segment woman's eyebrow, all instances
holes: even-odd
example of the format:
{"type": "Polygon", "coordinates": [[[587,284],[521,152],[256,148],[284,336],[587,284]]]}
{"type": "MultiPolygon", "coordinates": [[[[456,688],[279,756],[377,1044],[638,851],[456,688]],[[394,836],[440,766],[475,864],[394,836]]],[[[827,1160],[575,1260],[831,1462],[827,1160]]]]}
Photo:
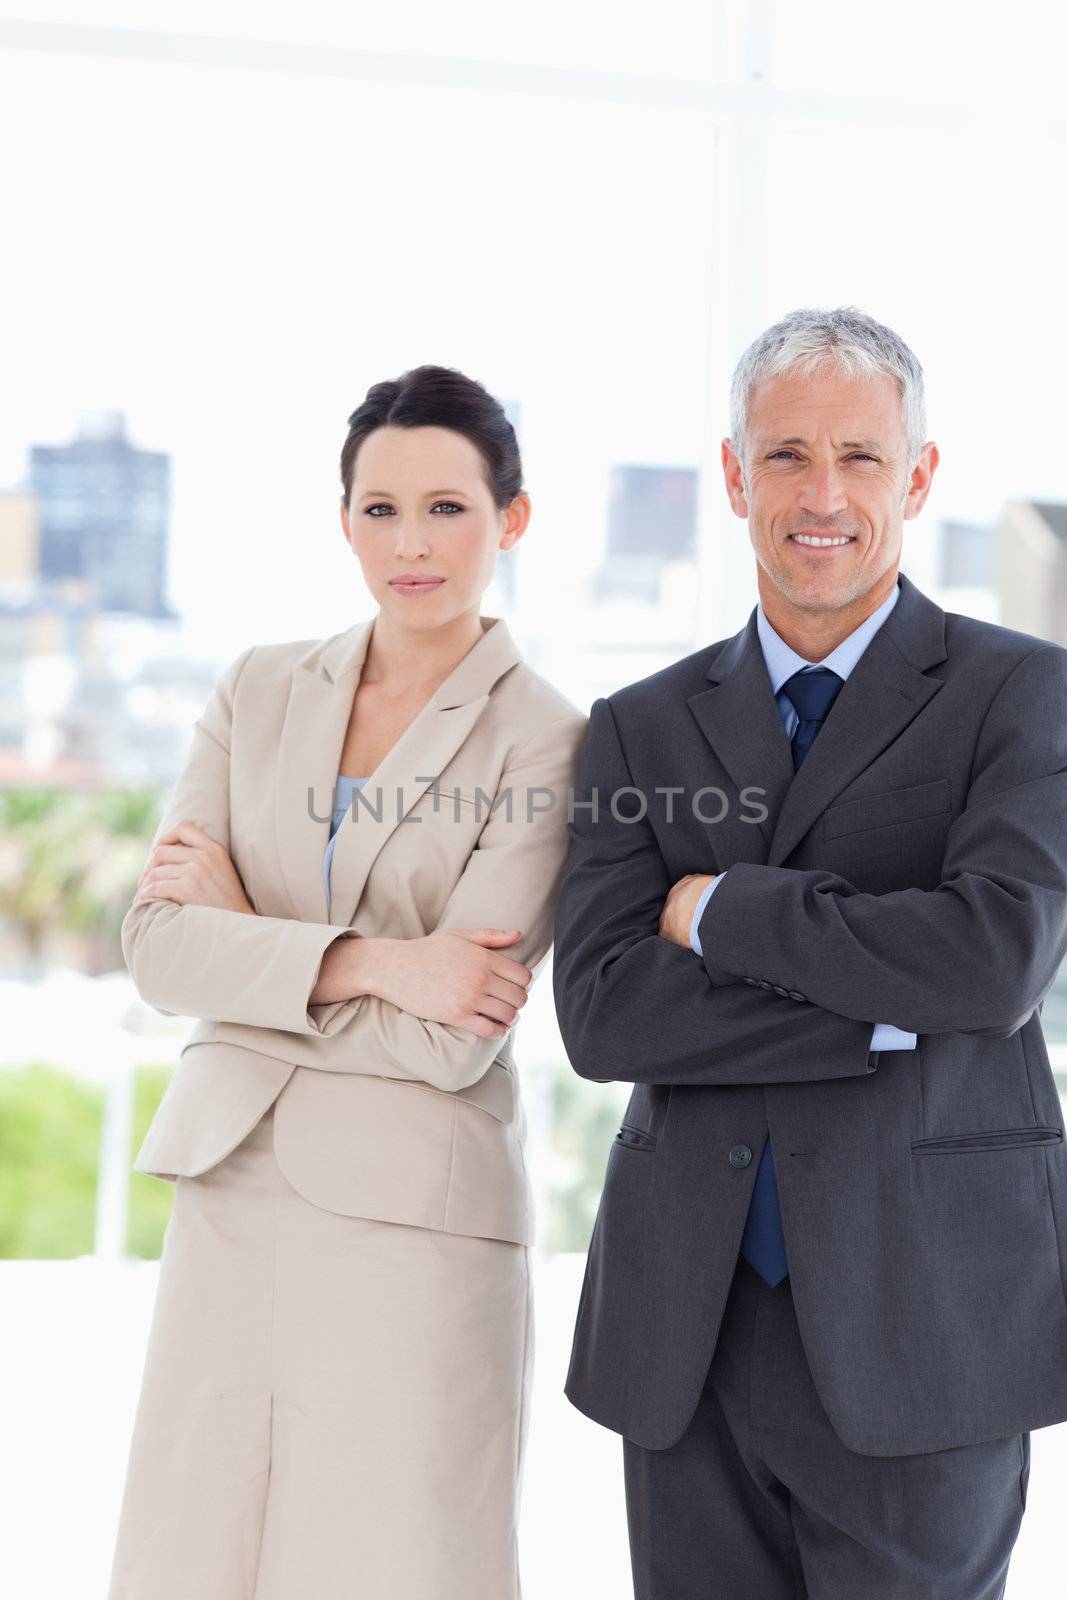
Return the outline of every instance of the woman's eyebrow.
{"type": "MultiPolygon", "coordinates": [[[[461,496],[465,491],[454,489],[444,488],[426,491],[423,497],[428,498],[446,495],[461,496]]],[[[384,491],[372,489],[363,490],[361,497],[372,496],[387,498],[392,498],[391,491],[384,491]]]]}

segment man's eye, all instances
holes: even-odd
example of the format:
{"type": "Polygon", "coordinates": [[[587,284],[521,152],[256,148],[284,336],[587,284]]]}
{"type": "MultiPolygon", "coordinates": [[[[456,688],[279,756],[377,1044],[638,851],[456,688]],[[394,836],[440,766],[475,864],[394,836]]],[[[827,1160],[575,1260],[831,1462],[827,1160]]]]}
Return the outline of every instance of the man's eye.
{"type": "Polygon", "coordinates": [[[872,455],[865,453],[855,453],[848,459],[857,460],[861,460],[873,462],[877,462],[877,458],[872,455]]]}
{"type": "Polygon", "coordinates": [[[773,460],[788,457],[796,458],[793,451],[786,449],[781,449],[770,454],[767,458],[773,460]]]}

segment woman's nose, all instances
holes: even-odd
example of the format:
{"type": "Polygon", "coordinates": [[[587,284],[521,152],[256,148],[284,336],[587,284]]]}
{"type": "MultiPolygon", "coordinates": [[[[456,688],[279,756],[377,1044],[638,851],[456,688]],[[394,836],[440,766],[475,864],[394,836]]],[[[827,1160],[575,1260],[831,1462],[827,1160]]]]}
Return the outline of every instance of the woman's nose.
{"type": "Polygon", "coordinates": [[[417,523],[398,523],[395,540],[395,552],[398,557],[409,559],[414,555],[427,553],[429,547],[429,543],[424,532],[420,529],[417,523]]]}

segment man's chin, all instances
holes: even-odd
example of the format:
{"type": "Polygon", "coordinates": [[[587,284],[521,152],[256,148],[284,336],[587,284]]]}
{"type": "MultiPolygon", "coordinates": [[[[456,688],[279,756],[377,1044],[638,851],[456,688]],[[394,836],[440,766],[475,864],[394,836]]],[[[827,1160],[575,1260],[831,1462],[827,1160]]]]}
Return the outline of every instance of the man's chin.
{"type": "Polygon", "coordinates": [[[775,581],[783,597],[798,609],[823,610],[846,606],[854,601],[863,591],[862,585],[858,585],[853,574],[848,582],[839,574],[814,572],[798,575],[794,570],[775,574],[775,581]]]}

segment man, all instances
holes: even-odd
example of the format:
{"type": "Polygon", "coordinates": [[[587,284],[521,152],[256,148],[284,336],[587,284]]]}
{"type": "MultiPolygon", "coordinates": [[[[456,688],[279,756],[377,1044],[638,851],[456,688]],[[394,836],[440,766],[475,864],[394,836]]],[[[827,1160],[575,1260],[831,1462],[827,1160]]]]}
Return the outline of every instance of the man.
{"type": "Polygon", "coordinates": [[[897,334],[853,309],[792,314],[757,338],[738,364],[723,464],[731,508],[749,523],[760,601],[739,633],[594,703],[580,765],[556,927],[553,983],[563,1041],[580,1076],[635,1085],[610,1155],[583,1286],[566,1393],[580,1410],[621,1434],[636,1599],[996,1600],[1026,1504],[1030,1430],[1067,1418],[1067,1146],[1040,1022],[1041,1003],[1067,951],[1067,649],[941,609],[899,570],[903,522],[922,510],[939,458],[925,434],[921,366],[897,334]]]}

